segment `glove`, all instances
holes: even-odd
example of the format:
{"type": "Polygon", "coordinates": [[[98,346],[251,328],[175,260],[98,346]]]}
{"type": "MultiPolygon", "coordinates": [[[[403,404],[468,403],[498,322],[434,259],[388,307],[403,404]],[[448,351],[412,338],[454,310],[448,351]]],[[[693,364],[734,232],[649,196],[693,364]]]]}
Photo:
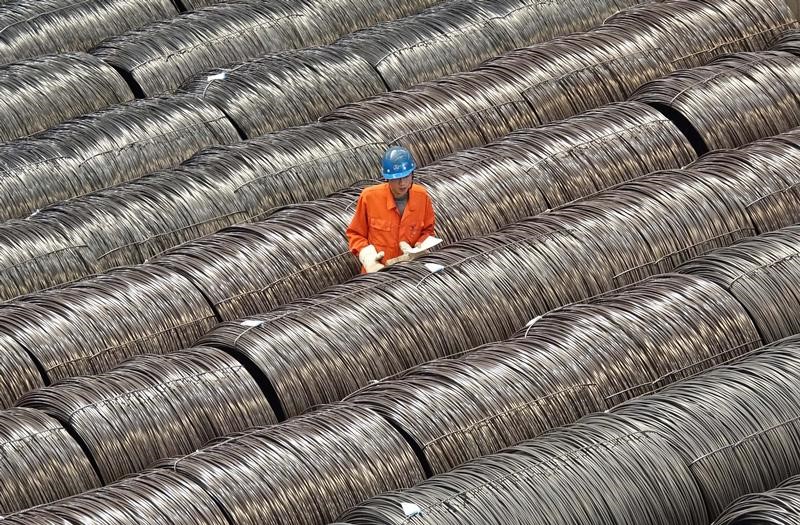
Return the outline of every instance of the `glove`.
{"type": "Polygon", "coordinates": [[[402,262],[412,260],[411,246],[405,241],[399,241],[399,247],[403,253],[399,256],[391,259],[386,262],[386,265],[389,266],[402,262]]]}
{"type": "Polygon", "coordinates": [[[384,252],[377,252],[375,247],[372,245],[368,245],[359,252],[358,257],[365,269],[367,273],[374,273],[384,268],[384,265],[379,262],[384,256],[384,252]]]}

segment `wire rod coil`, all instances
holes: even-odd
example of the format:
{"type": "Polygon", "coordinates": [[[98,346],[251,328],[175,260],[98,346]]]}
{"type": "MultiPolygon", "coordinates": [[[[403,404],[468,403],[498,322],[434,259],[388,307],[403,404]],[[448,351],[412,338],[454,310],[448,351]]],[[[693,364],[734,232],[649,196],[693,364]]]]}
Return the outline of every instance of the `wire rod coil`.
{"type": "Polygon", "coordinates": [[[0,111],[4,116],[0,125],[0,142],[27,136],[46,129],[66,120],[119,103],[133,99],[133,95],[123,79],[110,67],[93,56],[83,53],[70,53],[58,55],[45,56],[0,66],[0,111]]]}
{"type": "Polygon", "coordinates": [[[152,265],[144,265],[134,268],[122,268],[88,281],[82,282],[3,305],[0,309],[1,330],[28,351],[36,361],[48,383],[63,378],[102,372],[133,355],[169,352],[185,348],[214,326],[216,319],[203,297],[180,275],[152,265]]]}
{"type": "Polygon", "coordinates": [[[7,63],[43,55],[88,50],[107,38],[158,20],[170,18],[178,14],[171,0],[93,0],[87,1],[65,0],[38,0],[34,2],[23,0],[10,0],[2,3],[0,10],[0,62],[7,63]]]}
{"type": "Polygon", "coordinates": [[[800,58],[788,53],[770,51],[757,53],[740,53],[719,58],[707,66],[678,72],[640,87],[630,99],[648,103],[662,111],[685,129],[699,153],[717,149],[737,147],[763,137],[777,134],[800,124],[800,106],[796,86],[800,77],[800,58]]]}
{"type": "Polygon", "coordinates": [[[179,91],[202,99],[218,107],[233,121],[245,137],[253,138],[275,131],[311,122],[338,107],[385,91],[386,87],[379,75],[359,56],[345,49],[327,46],[267,55],[251,61],[202,73],[183,85],[179,91]]]}
{"type": "Polygon", "coordinates": [[[79,445],[59,423],[42,412],[25,408],[13,408],[0,411],[0,448],[4,460],[0,464],[0,515],[42,504],[97,487],[101,485],[92,466],[79,445]]]}
{"type": "Polygon", "coordinates": [[[125,479],[108,486],[85,492],[50,504],[21,511],[3,517],[3,521],[11,525],[74,525],[84,523],[103,525],[161,524],[166,525],[231,525],[224,513],[203,489],[183,476],[164,469],[158,469],[125,479]]]}
{"type": "Polygon", "coordinates": [[[311,0],[289,2],[270,0],[266,2],[224,2],[180,15],[167,21],[153,23],[136,30],[108,39],[94,49],[92,53],[120,70],[136,87],[139,94],[146,96],[172,92],[193,76],[207,70],[250,59],[281,50],[306,47],[332,42],[337,38],[352,31],[381,21],[411,14],[439,2],[435,0],[374,1],[368,0],[339,0],[323,2],[311,0]]]}
{"type": "Polygon", "coordinates": [[[259,387],[242,366],[225,353],[208,349],[193,349],[160,356],[140,356],[100,375],[65,380],[29,393],[18,401],[18,405],[40,410],[57,419],[77,437],[90,455],[104,483],[109,483],[129,474],[141,471],[157,460],[193,452],[212,439],[251,428],[275,423],[276,419],[259,387]]]}
{"type": "MultiPolygon", "coordinates": [[[[629,398],[643,394],[737,356],[763,344],[746,310],[721,288],[705,280],[669,274],[647,280],[597,302],[561,308],[539,317],[513,338],[476,348],[453,360],[437,360],[405,372],[398,378],[376,383],[345,399],[347,403],[365,404],[378,412],[413,440],[433,474],[445,472],[470,459],[490,454],[593,412],[604,411],[629,398]]],[[[765,295],[766,301],[778,303],[777,297],[765,295]]]]}
{"type": "Polygon", "coordinates": [[[730,506],[714,521],[713,525],[795,525],[800,524],[800,491],[798,487],[800,477],[796,476],[787,480],[775,489],[762,493],[747,495],[737,500],[730,506]]]}
{"type": "Polygon", "coordinates": [[[234,523],[245,525],[256,525],[261,523],[320,525],[328,523],[340,512],[373,494],[412,485],[424,479],[424,473],[409,445],[391,426],[373,412],[363,407],[335,405],[323,408],[319,411],[289,420],[279,425],[232,436],[186,457],[163,462],[164,469],[177,473],[203,487],[234,523]]]}
{"type": "Polygon", "coordinates": [[[25,217],[47,205],[111,186],[152,172],[179,164],[201,149],[220,144],[230,144],[239,140],[238,133],[224,114],[211,105],[190,97],[151,98],[116,106],[60,124],[29,139],[21,139],[0,145],[0,190],[3,218],[25,217]]]}
{"type": "Polygon", "coordinates": [[[800,55],[800,30],[796,29],[789,29],[781,34],[772,44],[771,50],[791,53],[795,55],[800,55]]]}
{"type": "Polygon", "coordinates": [[[766,234],[746,242],[742,242],[705,257],[689,262],[678,268],[678,271],[701,276],[722,286],[745,307],[755,322],[765,342],[769,343],[800,332],[800,299],[796,292],[795,282],[800,272],[800,228],[794,226],[766,234]],[[764,301],[762,297],[776,297],[781,300],[764,301]],[[757,250],[758,258],[751,253],[757,250]]]}

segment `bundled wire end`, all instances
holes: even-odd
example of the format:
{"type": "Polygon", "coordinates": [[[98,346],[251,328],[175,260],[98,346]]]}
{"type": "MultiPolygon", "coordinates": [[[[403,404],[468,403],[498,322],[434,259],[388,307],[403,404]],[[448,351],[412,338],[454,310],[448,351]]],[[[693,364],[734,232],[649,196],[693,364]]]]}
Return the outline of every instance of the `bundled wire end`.
{"type": "Polygon", "coordinates": [[[228,355],[212,349],[195,348],[162,356],[141,356],[125,363],[109,372],[95,376],[69,379],[29,393],[20,399],[18,404],[43,411],[62,422],[81,442],[91,457],[105,483],[142,470],[159,459],[192,452],[210,440],[257,426],[269,425],[276,422],[275,416],[257,384],[243,367],[228,355]]]}

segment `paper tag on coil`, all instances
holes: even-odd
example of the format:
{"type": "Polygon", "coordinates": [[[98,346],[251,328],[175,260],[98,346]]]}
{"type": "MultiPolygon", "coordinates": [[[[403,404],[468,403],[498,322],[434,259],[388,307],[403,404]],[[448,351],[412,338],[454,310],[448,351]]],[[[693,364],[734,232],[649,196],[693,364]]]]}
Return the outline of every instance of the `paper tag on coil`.
{"type": "Polygon", "coordinates": [[[422,514],[422,510],[417,504],[404,502],[401,503],[401,507],[406,517],[411,517],[422,514]]]}
{"type": "Polygon", "coordinates": [[[227,77],[225,72],[223,72],[216,74],[207,76],[207,80],[208,82],[216,80],[223,80],[227,77]]]}
{"type": "Polygon", "coordinates": [[[261,320],[249,319],[241,322],[242,327],[243,326],[250,327],[256,327],[261,325],[265,322],[261,320]]]}
{"type": "Polygon", "coordinates": [[[433,263],[425,263],[424,266],[427,269],[432,273],[436,273],[444,269],[446,267],[445,266],[433,263]]]}

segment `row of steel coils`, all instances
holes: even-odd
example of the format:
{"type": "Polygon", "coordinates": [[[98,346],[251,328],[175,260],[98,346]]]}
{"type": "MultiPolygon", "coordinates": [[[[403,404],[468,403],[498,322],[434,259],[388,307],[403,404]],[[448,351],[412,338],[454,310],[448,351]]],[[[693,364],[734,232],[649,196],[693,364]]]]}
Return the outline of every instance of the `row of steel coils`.
{"type": "MultiPolygon", "coordinates": [[[[205,338],[205,345],[176,353],[134,359],[104,374],[67,379],[24,395],[9,417],[7,449],[21,451],[12,464],[23,489],[8,484],[9,510],[52,500],[108,483],[162,461],[161,468],[82,495],[5,518],[12,523],[78,522],[114,510],[119,523],[145,516],[171,516],[172,523],[226,523],[324,523],[365,498],[420,482],[424,477],[658,387],[797,331],[797,298],[792,301],[797,230],[790,228],[709,256],[679,268],[696,277],[666,276],[635,284],[643,278],[674,269],[694,257],[751,235],[795,223],[798,142],[794,131],[735,150],[710,154],[681,170],[695,155],[689,141],[667,120],[641,103],[630,101],[535,130],[520,131],[484,149],[462,154],[477,165],[489,167],[492,159],[528,164],[540,199],[540,210],[558,208],[489,234],[453,244],[423,260],[351,282],[262,316],[226,323],[205,338]],[[552,365],[521,368],[528,354],[512,367],[515,348],[528,352],[527,339],[539,338],[552,365]],[[365,320],[389,313],[413,321],[387,327],[379,342],[365,320]],[[351,394],[348,402],[258,430],[247,431],[351,394]],[[627,286],[635,286],[591,305],[566,307],[529,323],[531,317],[627,286]],[[589,351],[601,332],[606,334],[613,355],[589,351]],[[546,390],[542,370],[573,380],[546,390]],[[579,316],[597,304],[609,309],[591,323],[579,316]],[[605,158],[608,165],[588,181],[586,165],[605,158]],[[678,301],[662,319],[656,312],[668,301],[678,301]],[[224,436],[223,441],[192,453],[208,439],[224,436]],[[573,348],[559,358],[549,345],[573,348]],[[479,344],[508,339],[505,343],[473,350],[479,344]],[[410,371],[406,369],[436,358],[447,358],[410,371]],[[75,461],[67,468],[51,454],[75,461]],[[559,156],[556,137],[569,145],[559,156]],[[20,476],[20,464],[36,471],[20,476]],[[368,386],[371,380],[403,375],[368,386]],[[51,441],[37,449],[38,436],[51,441]]],[[[98,278],[18,303],[41,323],[49,322],[42,307],[49,294],[67,293],[57,303],[70,306],[61,321],[50,325],[69,332],[40,341],[68,345],[78,336],[94,336],[107,327],[82,325],[93,317],[79,314],[77,298],[83,293],[87,304],[103,304],[98,278]]],[[[166,284],[136,287],[134,278],[103,297],[131,293],[114,308],[135,307],[161,293],[184,302],[187,295],[166,284]]],[[[114,358],[123,347],[106,345],[58,363],[39,361],[51,372],[114,358]]],[[[785,104],[774,104],[770,120],[747,119],[749,134],[771,134],[770,124],[790,117],[785,104]]],[[[729,100],[742,64],[714,91],[687,92],[687,96],[729,100]]],[[[140,346],[133,354],[148,351],[140,330],[130,327],[115,334],[140,346]]],[[[151,330],[148,334],[164,349],[177,330],[151,330]]],[[[107,274],[157,272],[154,264],[107,274]]],[[[110,318],[136,318],[135,314],[117,309],[110,318]]],[[[10,325],[29,331],[35,323],[9,321],[10,325]]],[[[789,100],[774,83],[776,101],[789,100]]],[[[729,136],[734,141],[745,132],[740,125],[729,136]]],[[[5,339],[11,356],[17,335],[5,339]]],[[[205,331],[198,322],[177,325],[205,331]]]]}

